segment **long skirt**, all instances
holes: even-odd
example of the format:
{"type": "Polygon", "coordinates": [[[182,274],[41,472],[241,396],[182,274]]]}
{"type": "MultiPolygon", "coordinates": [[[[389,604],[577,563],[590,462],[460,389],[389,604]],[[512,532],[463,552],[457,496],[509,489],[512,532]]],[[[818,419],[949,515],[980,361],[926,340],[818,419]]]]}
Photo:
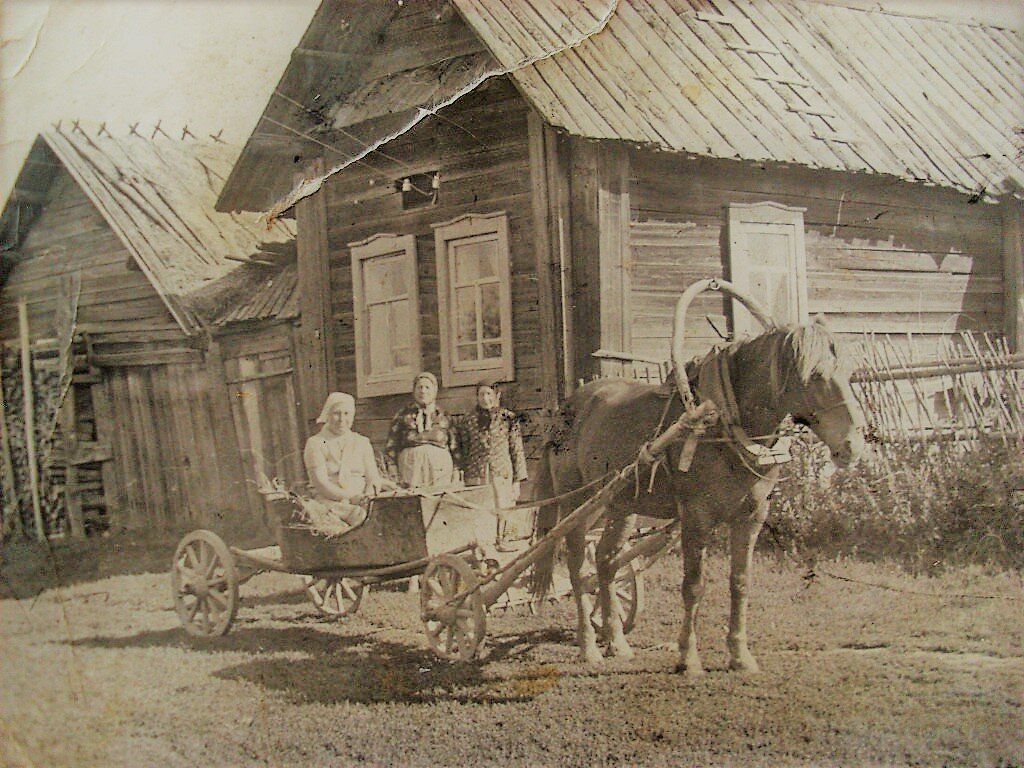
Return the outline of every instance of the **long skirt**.
{"type": "Polygon", "coordinates": [[[491,474],[488,478],[465,477],[466,486],[489,486],[493,495],[493,502],[497,519],[496,530],[496,541],[500,542],[504,538],[507,522],[507,513],[503,511],[515,506],[517,500],[513,493],[514,484],[511,478],[491,474]]]}
{"type": "Polygon", "coordinates": [[[406,448],[398,455],[398,465],[401,481],[411,488],[442,486],[450,485],[454,479],[454,469],[452,457],[447,449],[428,444],[406,448]]]}

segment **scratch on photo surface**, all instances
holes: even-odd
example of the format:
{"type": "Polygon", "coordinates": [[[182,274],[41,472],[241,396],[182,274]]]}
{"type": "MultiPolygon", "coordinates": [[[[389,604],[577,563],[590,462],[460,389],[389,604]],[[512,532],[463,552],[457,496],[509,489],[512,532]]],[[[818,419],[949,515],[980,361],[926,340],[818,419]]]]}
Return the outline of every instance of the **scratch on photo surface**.
{"type": "MultiPolygon", "coordinates": [[[[495,77],[504,76],[551,58],[577,47],[592,37],[602,32],[615,14],[620,0],[614,0],[594,27],[564,45],[523,59],[508,67],[499,67],[483,72],[451,96],[428,108],[417,107],[416,113],[405,125],[382,138],[366,145],[363,150],[326,170],[322,175],[302,179],[293,189],[270,208],[265,214],[267,225],[271,225],[283,212],[291,208],[299,201],[317,192],[328,178],[342,171],[410,131],[424,119],[453,104],[464,96],[474,91],[485,82],[495,77]]],[[[316,138],[276,121],[270,120],[280,127],[321,144],[316,138]]]]}

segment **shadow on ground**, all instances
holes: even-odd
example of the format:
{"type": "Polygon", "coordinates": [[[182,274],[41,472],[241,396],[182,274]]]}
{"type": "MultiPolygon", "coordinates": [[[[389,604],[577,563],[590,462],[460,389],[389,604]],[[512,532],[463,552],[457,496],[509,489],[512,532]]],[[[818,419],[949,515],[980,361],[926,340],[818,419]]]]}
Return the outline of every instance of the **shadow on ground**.
{"type": "Polygon", "coordinates": [[[552,667],[540,665],[526,671],[489,673],[491,665],[514,659],[540,643],[565,643],[572,633],[562,629],[545,629],[497,638],[488,645],[486,659],[475,663],[451,662],[438,658],[420,638],[406,642],[383,638],[380,632],[342,634],[314,627],[242,628],[222,638],[191,638],[178,629],[147,632],[127,637],[94,637],[74,641],[76,647],[115,649],[173,647],[202,652],[239,652],[253,654],[257,658],[216,671],[213,676],[226,680],[245,681],[285,695],[293,703],[401,703],[424,704],[439,702],[476,703],[511,703],[528,701],[549,687],[561,674],[552,667]],[[267,655],[302,652],[302,659],[267,655]]]}

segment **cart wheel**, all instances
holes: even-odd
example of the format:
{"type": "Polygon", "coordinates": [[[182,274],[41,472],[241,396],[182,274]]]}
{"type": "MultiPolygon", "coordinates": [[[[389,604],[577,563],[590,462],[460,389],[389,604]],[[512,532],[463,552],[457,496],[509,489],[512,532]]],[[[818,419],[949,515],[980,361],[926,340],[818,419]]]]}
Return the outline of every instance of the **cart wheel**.
{"type": "Polygon", "coordinates": [[[229,631],[238,609],[238,578],[233,555],[220,537],[208,530],[198,530],[185,535],[175,551],[171,572],[174,604],[180,620],[188,633],[195,636],[222,636],[229,631]]]}
{"type": "Polygon", "coordinates": [[[322,615],[341,618],[354,614],[358,611],[366,589],[364,583],[354,579],[330,577],[321,577],[303,576],[303,580],[306,586],[306,592],[315,606],[322,615]]]}
{"type": "MultiPolygon", "coordinates": [[[[637,618],[643,610],[645,597],[643,572],[636,568],[632,562],[628,562],[617,571],[613,584],[613,588],[620,604],[620,617],[624,633],[629,634],[634,627],[637,618]]],[[[590,618],[591,623],[595,630],[601,631],[603,621],[597,600],[596,555],[596,545],[592,542],[588,542],[586,548],[586,568],[593,576],[589,581],[593,588],[594,606],[590,618]]]]}
{"type": "Polygon", "coordinates": [[[421,617],[429,645],[440,657],[452,660],[472,661],[482,647],[486,629],[485,607],[479,591],[473,591],[456,602],[452,598],[476,587],[479,582],[477,575],[466,561],[456,556],[445,555],[431,561],[428,565],[421,581],[421,617]]]}

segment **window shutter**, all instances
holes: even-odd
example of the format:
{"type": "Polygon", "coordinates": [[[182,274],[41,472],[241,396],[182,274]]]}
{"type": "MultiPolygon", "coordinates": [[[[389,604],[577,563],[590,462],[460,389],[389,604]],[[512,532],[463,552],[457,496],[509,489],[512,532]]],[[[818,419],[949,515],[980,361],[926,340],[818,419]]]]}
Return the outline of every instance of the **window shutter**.
{"type": "MultiPolygon", "coordinates": [[[[742,292],[761,302],[779,324],[802,323],[807,321],[806,262],[804,246],[803,208],[794,208],[766,202],[753,204],[732,204],[728,206],[729,264],[731,282],[742,292]]],[[[762,331],[760,324],[739,302],[732,301],[734,337],[754,336],[762,331]]]]}

